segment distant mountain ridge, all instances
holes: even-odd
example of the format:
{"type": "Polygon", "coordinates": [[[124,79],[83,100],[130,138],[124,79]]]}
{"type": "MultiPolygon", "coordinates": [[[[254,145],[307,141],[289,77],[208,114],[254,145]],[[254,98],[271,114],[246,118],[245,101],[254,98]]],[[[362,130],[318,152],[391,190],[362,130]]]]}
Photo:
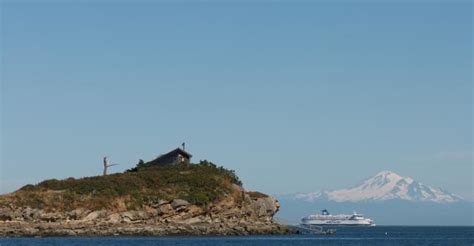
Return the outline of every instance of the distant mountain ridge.
{"type": "Polygon", "coordinates": [[[339,202],[355,202],[378,201],[384,201],[397,199],[409,201],[417,201],[430,202],[447,203],[458,202],[462,200],[462,198],[442,189],[426,185],[420,182],[416,181],[409,177],[403,177],[392,171],[383,171],[367,179],[357,185],[349,188],[331,191],[320,191],[316,192],[295,194],[293,199],[308,201],[325,200],[339,202]]]}
{"type": "Polygon", "coordinates": [[[409,177],[403,177],[392,171],[382,171],[350,188],[329,191],[325,190],[307,193],[280,194],[274,196],[279,200],[281,207],[277,215],[278,218],[289,223],[299,223],[302,217],[312,214],[317,214],[323,209],[328,209],[332,214],[357,212],[361,213],[374,220],[377,225],[474,225],[474,203],[459,197],[440,188],[435,188],[416,181],[409,177]]]}

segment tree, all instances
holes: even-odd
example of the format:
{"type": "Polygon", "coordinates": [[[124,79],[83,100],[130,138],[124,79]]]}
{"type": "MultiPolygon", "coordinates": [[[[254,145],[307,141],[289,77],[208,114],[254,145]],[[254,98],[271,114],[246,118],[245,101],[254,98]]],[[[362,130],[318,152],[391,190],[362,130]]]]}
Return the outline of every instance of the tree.
{"type": "Polygon", "coordinates": [[[103,176],[106,176],[107,175],[107,171],[109,167],[114,166],[119,164],[108,164],[107,156],[106,155],[103,159],[103,176]]]}
{"type": "Polygon", "coordinates": [[[138,164],[133,168],[126,170],[126,172],[136,172],[140,169],[144,168],[148,166],[142,159],[139,159],[138,164]]]}

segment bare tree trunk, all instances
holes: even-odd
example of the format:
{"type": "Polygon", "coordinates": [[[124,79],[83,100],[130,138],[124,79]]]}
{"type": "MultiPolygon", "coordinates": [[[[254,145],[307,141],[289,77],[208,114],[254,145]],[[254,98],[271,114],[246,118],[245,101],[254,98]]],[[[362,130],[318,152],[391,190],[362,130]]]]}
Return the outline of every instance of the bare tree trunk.
{"type": "Polygon", "coordinates": [[[107,157],[104,157],[103,160],[103,176],[106,176],[107,174],[107,169],[109,166],[107,161],[107,157]]]}
{"type": "Polygon", "coordinates": [[[103,176],[106,176],[107,174],[108,167],[114,166],[116,165],[120,165],[118,164],[108,164],[108,162],[107,157],[104,157],[103,160],[103,176]]]}

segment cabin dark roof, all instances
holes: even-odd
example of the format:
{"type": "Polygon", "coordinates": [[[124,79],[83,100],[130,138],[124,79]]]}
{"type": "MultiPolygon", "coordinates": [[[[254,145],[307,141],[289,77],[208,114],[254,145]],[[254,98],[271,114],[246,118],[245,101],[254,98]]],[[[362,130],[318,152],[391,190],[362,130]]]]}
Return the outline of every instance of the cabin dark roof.
{"type": "Polygon", "coordinates": [[[165,161],[170,158],[168,157],[176,156],[179,154],[180,154],[186,158],[189,159],[193,156],[191,154],[185,151],[180,148],[177,148],[167,153],[163,154],[159,156],[155,159],[150,162],[153,163],[162,163],[160,162],[165,161]]]}
{"type": "Polygon", "coordinates": [[[171,155],[180,154],[188,158],[191,158],[192,156],[191,154],[185,151],[180,148],[177,148],[173,150],[158,157],[171,155]]]}

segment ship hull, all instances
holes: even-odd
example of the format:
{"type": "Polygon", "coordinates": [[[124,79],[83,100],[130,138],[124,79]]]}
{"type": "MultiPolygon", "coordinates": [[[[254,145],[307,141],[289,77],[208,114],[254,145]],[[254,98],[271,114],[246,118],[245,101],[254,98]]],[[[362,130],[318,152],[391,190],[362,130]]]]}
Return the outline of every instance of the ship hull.
{"type": "Polygon", "coordinates": [[[362,227],[371,226],[375,226],[375,225],[372,221],[372,220],[367,219],[355,220],[345,219],[337,220],[331,219],[333,220],[309,220],[303,221],[302,225],[307,226],[358,226],[362,227]]]}
{"type": "Polygon", "coordinates": [[[377,226],[374,224],[344,224],[326,223],[320,223],[318,224],[300,224],[303,226],[308,227],[312,226],[329,227],[368,227],[377,226]]]}

